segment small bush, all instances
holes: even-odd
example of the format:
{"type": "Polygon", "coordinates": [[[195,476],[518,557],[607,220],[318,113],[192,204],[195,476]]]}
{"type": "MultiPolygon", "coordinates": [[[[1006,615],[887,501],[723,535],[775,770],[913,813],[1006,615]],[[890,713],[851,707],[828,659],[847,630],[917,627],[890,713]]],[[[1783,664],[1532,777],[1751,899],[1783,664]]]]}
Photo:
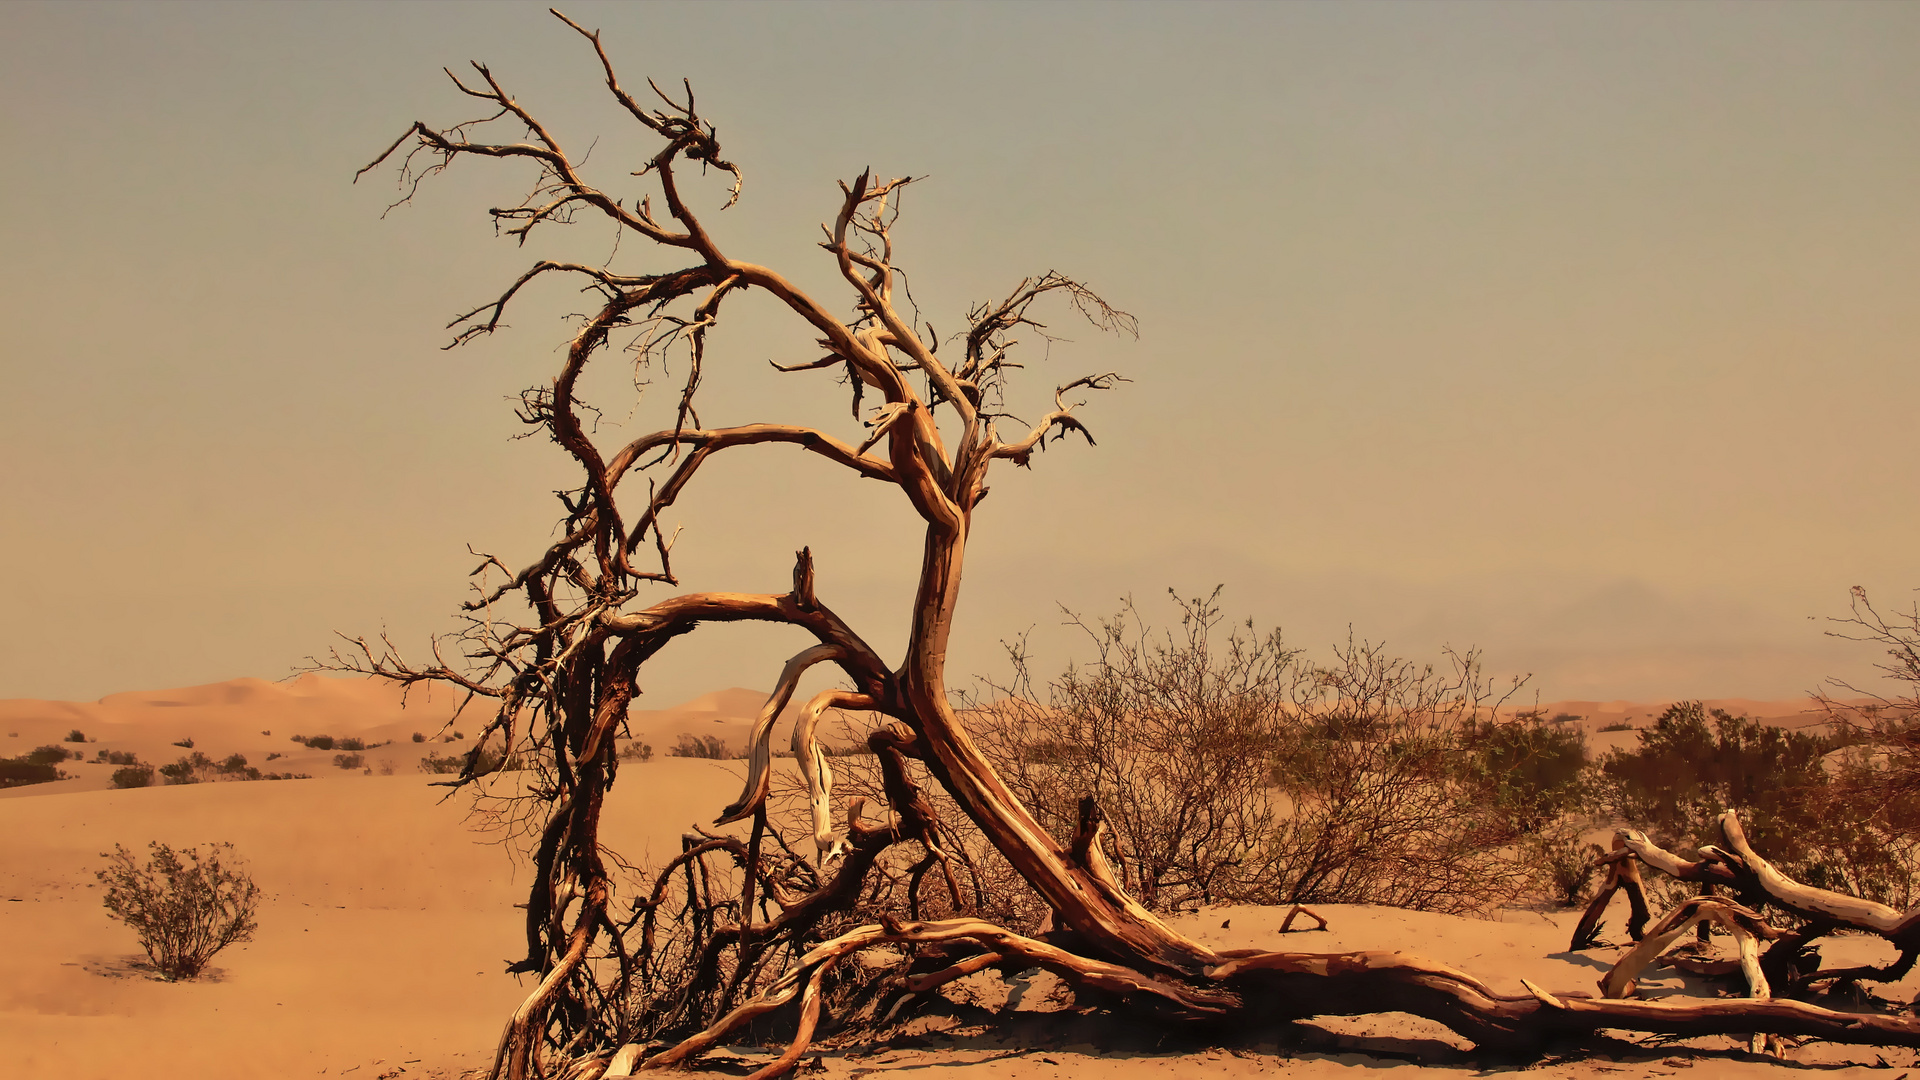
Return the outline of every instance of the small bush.
{"type": "Polygon", "coordinates": [[[635,740],[622,747],[617,754],[620,761],[650,761],[654,755],[654,749],[651,745],[635,740]]]}
{"type": "Polygon", "coordinates": [[[118,768],[111,776],[112,786],[117,789],[125,789],[144,788],[152,785],[155,775],[155,768],[149,764],[136,764],[118,768]]]}
{"type": "Polygon", "coordinates": [[[272,761],[284,756],[278,752],[269,752],[266,759],[268,761],[272,761]]]}
{"type": "Polygon", "coordinates": [[[411,738],[414,743],[422,743],[426,741],[426,736],[422,733],[417,731],[412,734],[411,738]]]}
{"type": "Polygon", "coordinates": [[[232,859],[232,844],[209,845],[204,855],[198,848],[178,852],[156,841],[149,845],[151,854],[144,866],[136,863],[133,854],[118,844],[106,868],[95,875],[107,888],[103,903],[111,916],[133,928],[158,972],[168,981],[196,978],[215,954],[229,945],[253,939],[260,891],[243,869],[226,866],[222,858],[232,859]]]}
{"type": "Polygon", "coordinates": [[[336,745],[335,740],[329,735],[319,735],[307,737],[297,741],[301,741],[310,748],[321,750],[334,750],[336,745]]]}
{"type": "Polygon", "coordinates": [[[1635,730],[1632,724],[1624,722],[1616,722],[1601,727],[1598,730],[1603,733],[1626,731],[1635,730]]]}
{"type": "Polygon", "coordinates": [[[681,733],[674,747],[668,750],[670,755],[678,757],[723,760],[733,759],[735,755],[725,740],[715,735],[697,736],[687,733],[681,733]]]}
{"type": "Polygon", "coordinates": [[[364,741],[358,738],[342,738],[334,742],[334,748],[344,751],[353,752],[361,751],[368,748],[364,741]]]}
{"type": "Polygon", "coordinates": [[[462,754],[441,755],[431,751],[417,763],[420,771],[431,774],[457,774],[461,772],[466,760],[466,755],[462,754]]]}
{"type": "Polygon", "coordinates": [[[125,766],[139,764],[136,754],[131,751],[114,751],[103,749],[97,752],[97,759],[107,764],[125,766]]]}
{"type": "Polygon", "coordinates": [[[65,748],[54,744],[49,744],[38,747],[24,755],[19,759],[30,764],[43,765],[55,765],[68,759],[69,756],[77,757],[82,756],[77,752],[70,754],[65,748]]]}
{"type": "Polygon", "coordinates": [[[85,743],[87,740],[83,733],[80,729],[71,729],[64,741],[76,743],[85,743]]]}
{"type": "Polygon", "coordinates": [[[193,749],[195,745],[194,741],[190,736],[181,740],[176,741],[171,745],[187,749],[193,749]]]}
{"type": "Polygon", "coordinates": [[[62,778],[60,771],[52,764],[30,761],[25,757],[0,759],[0,789],[10,788],[55,781],[62,778]]]}
{"type": "Polygon", "coordinates": [[[357,753],[338,753],[334,755],[333,764],[337,767],[343,769],[357,769],[364,767],[364,759],[362,755],[357,753]]]}
{"type": "Polygon", "coordinates": [[[196,751],[193,754],[181,757],[174,764],[161,766],[159,771],[169,785],[200,783],[215,765],[204,753],[196,751]]]}

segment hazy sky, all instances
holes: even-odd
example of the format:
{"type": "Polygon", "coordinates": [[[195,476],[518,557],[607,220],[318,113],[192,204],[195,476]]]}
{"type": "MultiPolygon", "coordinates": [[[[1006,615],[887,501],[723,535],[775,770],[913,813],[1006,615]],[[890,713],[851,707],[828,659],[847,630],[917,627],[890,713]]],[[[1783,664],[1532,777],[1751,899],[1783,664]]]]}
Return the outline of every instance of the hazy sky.
{"type": "MultiPolygon", "coordinates": [[[[747,182],[740,206],[708,220],[726,250],[780,267],[844,306],[816,235],[859,170],[931,176],[908,196],[898,247],[924,314],[944,331],[1024,274],[1055,268],[1083,278],[1141,320],[1137,343],[1074,329],[1016,385],[1015,406],[1035,415],[1056,381],[1115,368],[1134,380],[1084,410],[1101,446],[1050,449],[1029,473],[1002,467],[974,526],[954,674],[997,670],[997,642],[1033,625],[1045,671],[1077,655],[1057,604],[1098,615],[1129,593],[1160,616],[1168,586],[1192,595],[1224,582],[1226,607],[1318,649],[1352,631],[1416,658],[1478,644],[1496,673],[1529,673],[1543,697],[1793,696],[1832,674],[1862,676],[1875,654],[1822,636],[1855,583],[1900,606],[1920,583],[1913,410],[1920,399],[1920,4],[1239,4],[595,5],[564,8],[601,29],[630,86],[689,78],[747,182]]],[[[14,4],[0,5],[0,90],[9,136],[0,160],[0,366],[8,415],[0,430],[0,697],[78,698],[251,675],[277,679],[339,632],[390,633],[417,655],[462,598],[470,543],[519,564],[544,545],[566,476],[551,444],[514,441],[513,394],[549,376],[576,300],[559,286],[530,297],[508,332],[447,353],[445,323],[545,256],[605,260],[612,238],[580,228],[519,249],[493,236],[484,209],[519,199],[526,171],[465,161],[382,221],[393,176],[351,177],[415,118],[443,125],[475,115],[439,70],[480,58],[618,193],[649,137],[609,106],[583,43],[534,4],[14,4]]],[[[919,544],[905,507],[792,452],[724,457],[678,507],[689,586],[778,592],[802,543],[818,553],[821,595],[897,659],[919,544]]],[[[708,424],[782,420],[857,433],[831,378],[771,377],[764,361],[810,359],[809,335],[757,300],[730,308],[709,350],[708,424]]],[[[655,708],[722,685],[769,686],[793,637],[727,627],[665,652],[644,678],[655,708]]],[[[605,424],[651,429],[660,414],[608,392],[605,424]]],[[[615,265],[635,272],[667,265],[629,236],[615,265]]]]}

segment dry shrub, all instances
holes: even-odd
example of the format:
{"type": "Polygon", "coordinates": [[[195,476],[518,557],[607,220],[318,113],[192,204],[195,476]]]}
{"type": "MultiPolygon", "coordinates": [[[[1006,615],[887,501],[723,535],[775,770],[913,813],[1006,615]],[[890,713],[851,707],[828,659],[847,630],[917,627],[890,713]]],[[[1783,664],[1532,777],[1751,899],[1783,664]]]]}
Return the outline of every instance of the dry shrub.
{"type": "Polygon", "coordinates": [[[119,844],[106,869],[95,874],[106,888],[104,903],[110,915],[134,929],[156,970],[168,981],[196,978],[213,956],[229,945],[250,940],[257,926],[255,915],[261,893],[243,869],[230,866],[233,845],[223,843],[177,853],[166,844],[150,843],[150,857],[144,865],[136,864],[133,854],[119,844]]]}
{"type": "Polygon", "coordinates": [[[680,733],[675,745],[668,750],[669,756],[719,760],[730,760],[737,757],[725,740],[715,735],[696,736],[690,733],[680,733]]]}
{"type": "Polygon", "coordinates": [[[970,701],[980,742],[1008,784],[1058,838],[1073,835],[1081,797],[1093,796],[1109,821],[1107,855],[1131,893],[1153,910],[1174,910],[1210,903],[1340,902],[1381,904],[1457,913],[1484,910],[1544,885],[1535,848],[1564,838],[1569,792],[1586,758],[1577,734],[1557,739],[1536,717],[1495,721],[1496,701],[1475,653],[1451,654],[1446,672],[1390,657],[1377,645],[1346,643],[1326,666],[1309,663],[1276,632],[1258,633],[1251,622],[1224,631],[1216,592],[1206,599],[1181,600],[1179,630],[1156,634],[1130,603],[1112,618],[1090,623],[1074,618],[1094,642],[1097,658],[1036,689],[1021,647],[1012,648],[1013,678],[970,701]],[[1528,769],[1536,752],[1572,758],[1549,769],[1528,769]]]}

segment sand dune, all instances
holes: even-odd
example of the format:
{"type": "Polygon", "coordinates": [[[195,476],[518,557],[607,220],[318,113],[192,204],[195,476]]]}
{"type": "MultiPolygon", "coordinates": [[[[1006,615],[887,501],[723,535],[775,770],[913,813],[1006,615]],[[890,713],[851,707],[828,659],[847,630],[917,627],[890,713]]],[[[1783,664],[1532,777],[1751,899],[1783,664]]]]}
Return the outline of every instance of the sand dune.
{"type": "MultiPolygon", "coordinates": [[[[210,755],[299,751],[280,759],[329,780],[210,784],[112,791],[93,765],[77,780],[11,790],[0,804],[0,1037],[8,1075],[91,1077],[454,1076],[487,1063],[501,1023],[530,986],[502,971],[524,948],[513,903],[523,902],[528,877],[499,832],[475,832],[474,802],[464,793],[448,799],[405,759],[390,777],[332,769],[330,754],[298,748],[289,735],[323,733],[394,742],[370,753],[404,759],[442,744],[412,744],[411,732],[437,733],[456,705],[450,696],[418,696],[404,711],[391,688],[354,680],[307,677],[283,685],[247,680],[170,691],[113,695],[97,703],[0,702],[0,728],[15,753],[80,728],[101,747],[136,750],[149,760],[168,760],[186,735],[210,755]],[[92,874],[116,843],[140,850],[151,839],[178,846],[232,841],[266,894],[257,940],[220,954],[211,977],[193,984],[162,984],[138,969],[135,936],[105,915],[92,874]]],[[[1260,1047],[1177,1054],[1107,1043],[1101,1028],[1051,1022],[1028,1032],[1040,1045],[1010,1045],[969,1029],[927,1033],[890,1048],[821,1050],[825,1075],[1054,1077],[1117,1071],[1121,1077],[1298,1075],[1355,1077],[1413,1073],[1418,1067],[1390,1055],[1459,1041],[1414,1018],[1389,1016],[1319,1022],[1324,1042],[1311,1052],[1260,1047]]],[[[1489,922],[1370,907],[1330,907],[1330,931],[1278,936],[1276,909],[1214,909],[1178,920],[1182,929],[1218,946],[1406,950],[1474,972],[1502,990],[1518,991],[1520,977],[1554,990],[1588,990],[1617,950],[1565,954],[1571,913],[1506,912],[1489,922]]],[[[624,770],[603,819],[608,844],[636,863],[677,850],[680,836],[738,795],[738,764],[662,757],[624,770]]],[[[1809,1044],[1778,1065],[1746,1058],[1725,1038],[1618,1050],[1620,1059],[1534,1065],[1529,1076],[1598,1078],[1602,1073],[1659,1074],[1697,1063],[1700,1075],[1782,1077],[1815,1066],[1825,1075],[1866,1075],[1880,1051],[1809,1044]]],[[[636,733],[674,732],[676,725],[743,726],[764,698],[732,689],[633,718],[636,733]]],[[[1840,938],[1825,944],[1831,961],[1886,959],[1878,939],[1840,938]]],[[[1644,982],[1648,995],[1718,993],[1718,988],[1659,971],[1644,982]]],[[[1485,1075],[1476,1065],[1419,1068],[1421,1075],[1485,1075]]],[[[1881,992],[1904,1001],[1920,990],[1917,974],[1881,992]]],[[[511,793],[516,776],[505,775],[495,793],[511,793]]],[[[758,1048],[736,1047],[735,1057],[753,1059],[758,1048]]]]}

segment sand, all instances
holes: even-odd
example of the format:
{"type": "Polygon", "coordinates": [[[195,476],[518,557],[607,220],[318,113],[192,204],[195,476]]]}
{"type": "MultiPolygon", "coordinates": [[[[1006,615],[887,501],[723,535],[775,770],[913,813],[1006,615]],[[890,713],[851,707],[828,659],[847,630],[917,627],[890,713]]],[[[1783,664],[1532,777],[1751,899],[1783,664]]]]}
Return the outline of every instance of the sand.
{"type": "MultiPolygon", "coordinates": [[[[420,697],[404,712],[390,687],[309,676],[284,685],[245,680],[183,690],[113,696],[95,704],[0,701],[0,734],[12,755],[81,728],[97,747],[133,750],[153,762],[187,752],[169,744],[188,735],[212,758],[239,751],[263,767],[311,771],[316,779],[111,790],[106,767],[67,765],[76,779],[0,792],[0,1039],[8,1075],[87,1077],[456,1076],[487,1065],[502,1022],[530,986],[502,969],[524,949],[513,903],[524,902],[527,874],[497,832],[474,832],[471,799],[432,787],[413,762],[447,743],[410,741],[414,730],[436,738],[455,700],[420,697]],[[220,953],[206,979],[164,984],[140,969],[136,937],[103,911],[93,873],[116,843],[141,850],[152,839],[178,846],[231,841],[265,892],[256,940],[220,953]],[[297,732],[395,741],[366,753],[368,768],[345,771],[287,738],[297,732]]],[[[1484,1063],[1438,1063],[1459,1040],[1436,1025],[1395,1015],[1320,1021],[1312,1051],[1264,1044],[1183,1054],[1109,1043],[1110,1030],[1063,1015],[1020,1030],[1028,1045],[948,1020],[927,1020],[890,1046],[820,1050],[821,1075],[983,1076],[1249,1077],[1281,1070],[1297,1076],[1488,1075],[1484,1063]]],[[[1458,967],[1513,993],[1522,977],[1550,990],[1589,990],[1618,950],[1564,953],[1574,913],[1508,911],[1488,921],[1367,907],[1328,907],[1329,931],[1277,935],[1278,910],[1222,907],[1179,919],[1182,930],[1218,946],[1309,950],[1400,949],[1458,967]]],[[[1916,1068],[1914,1052],[1807,1044],[1778,1064],[1747,1057],[1728,1037],[1610,1048],[1611,1058],[1531,1063],[1528,1077],[1659,1075],[1782,1077],[1806,1073],[1893,1077],[1880,1063],[1916,1068]]],[[[736,763],[659,758],[625,767],[605,815],[608,843],[635,862],[678,849],[680,835],[739,794],[736,763]]],[[[744,724],[752,692],[732,690],[635,719],[636,734],[744,724]]],[[[1642,981],[1647,996],[1721,993],[1726,987],[1659,969],[1642,981]]],[[[1825,945],[1830,963],[1885,959],[1891,953],[1878,939],[1849,937],[1825,945]]],[[[952,993],[1002,1005],[1014,987],[986,972],[952,993]]],[[[735,1046],[714,1067],[735,1074],[764,1051],[735,1046]]],[[[1920,975],[1880,991],[1902,1002],[1920,993],[1920,975]]],[[[1030,1013],[1041,994],[1021,992],[1011,1008],[1030,1013]]],[[[478,716],[455,723],[472,735],[478,716]]]]}

